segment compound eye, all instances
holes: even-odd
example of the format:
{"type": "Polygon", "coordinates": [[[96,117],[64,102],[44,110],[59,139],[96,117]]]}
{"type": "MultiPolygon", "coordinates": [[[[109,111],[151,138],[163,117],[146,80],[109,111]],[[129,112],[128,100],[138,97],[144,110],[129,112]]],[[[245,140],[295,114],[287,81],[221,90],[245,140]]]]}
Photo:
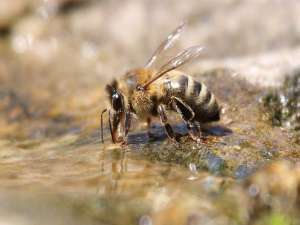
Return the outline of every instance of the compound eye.
{"type": "Polygon", "coordinates": [[[123,103],[121,95],[118,93],[116,92],[112,94],[112,106],[115,111],[119,111],[122,110],[123,107],[123,103]]]}

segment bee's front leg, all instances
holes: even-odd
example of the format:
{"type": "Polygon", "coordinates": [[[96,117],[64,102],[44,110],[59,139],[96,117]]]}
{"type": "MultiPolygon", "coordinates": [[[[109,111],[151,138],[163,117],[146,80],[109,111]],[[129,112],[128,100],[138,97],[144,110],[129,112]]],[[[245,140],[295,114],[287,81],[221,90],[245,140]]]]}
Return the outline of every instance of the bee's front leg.
{"type": "Polygon", "coordinates": [[[111,136],[113,143],[116,143],[123,142],[123,138],[118,136],[118,129],[120,124],[121,118],[121,117],[120,113],[113,112],[113,115],[109,110],[109,124],[111,135],[111,136]]]}
{"type": "Polygon", "coordinates": [[[168,122],[168,117],[167,119],[166,111],[164,105],[160,104],[157,109],[157,111],[160,117],[161,122],[164,126],[166,131],[169,138],[174,141],[177,142],[176,137],[176,135],[173,130],[171,126],[168,122]]]}
{"type": "Polygon", "coordinates": [[[125,113],[124,124],[124,138],[122,142],[123,145],[127,145],[127,138],[129,130],[131,126],[131,120],[132,116],[130,111],[126,111],[125,113]]]}

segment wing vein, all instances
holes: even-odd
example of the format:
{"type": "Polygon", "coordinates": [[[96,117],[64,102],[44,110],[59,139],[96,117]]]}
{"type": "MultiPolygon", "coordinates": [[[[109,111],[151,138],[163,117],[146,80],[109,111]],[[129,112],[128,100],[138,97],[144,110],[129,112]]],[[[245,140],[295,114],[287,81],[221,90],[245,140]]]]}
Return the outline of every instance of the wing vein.
{"type": "Polygon", "coordinates": [[[145,68],[148,68],[152,66],[153,64],[157,59],[160,54],[164,51],[172,47],[176,40],[177,40],[184,29],[187,23],[183,22],[171,33],[168,36],[159,46],[155,51],[153,54],[147,62],[145,66],[145,68]]]}
{"type": "Polygon", "coordinates": [[[143,88],[145,88],[155,81],[168,72],[182,66],[190,61],[199,57],[203,49],[203,47],[198,45],[187,48],[187,49],[184,50],[171,59],[159,69],[159,71],[155,74],[153,78],[143,85],[143,88]]]}

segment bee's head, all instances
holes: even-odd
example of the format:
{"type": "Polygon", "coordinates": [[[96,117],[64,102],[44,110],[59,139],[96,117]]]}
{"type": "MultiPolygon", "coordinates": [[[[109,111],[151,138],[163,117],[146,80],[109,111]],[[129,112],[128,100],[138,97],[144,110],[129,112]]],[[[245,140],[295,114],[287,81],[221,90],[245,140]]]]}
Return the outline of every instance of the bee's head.
{"type": "Polygon", "coordinates": [[[106,85],[106,91],[108,92],[112,107],[116,112],[120,112],[124,111],[124,98],[123,96],[117,88],[117,84],[116,80],[114,80],[111,85],[106,85]]]}

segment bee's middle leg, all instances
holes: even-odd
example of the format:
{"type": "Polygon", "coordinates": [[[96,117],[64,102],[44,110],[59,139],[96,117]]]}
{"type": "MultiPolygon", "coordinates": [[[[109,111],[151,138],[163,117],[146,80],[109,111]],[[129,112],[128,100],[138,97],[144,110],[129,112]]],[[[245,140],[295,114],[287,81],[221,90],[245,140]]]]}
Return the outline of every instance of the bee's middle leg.
{"type": "Polygon", "coordinates": [[[168,122],[168,117],[167,119],[166,111],[164,105],[162,105],[162,104],[158,106],[157,110],[162,124],[164,124],[165,129],[169,138],[172,140],[177,142],[176,137],[176,135],[173,130],[171,126],[168,122]]]}
{"type": "Polygon", "coordinates": [[[193,120],[195,115],[194,111],[192,110],[190,106],[185,103],[180,99],[176,97],[172,97],[172,107],[180,114],[182,119],[184,120],[187,125],[187,128],[190,136],[194,141],[201,142],[201,133],[200,124],[193,120]]]}
{"type": "Polygon", "coordinates": [[[152,120],[151,117],[148,117],[146,123],[147,121],[147,133],[149,138],[155,137],[154,136],[154,135],[151,131],[151,124],[152,120]]]}

